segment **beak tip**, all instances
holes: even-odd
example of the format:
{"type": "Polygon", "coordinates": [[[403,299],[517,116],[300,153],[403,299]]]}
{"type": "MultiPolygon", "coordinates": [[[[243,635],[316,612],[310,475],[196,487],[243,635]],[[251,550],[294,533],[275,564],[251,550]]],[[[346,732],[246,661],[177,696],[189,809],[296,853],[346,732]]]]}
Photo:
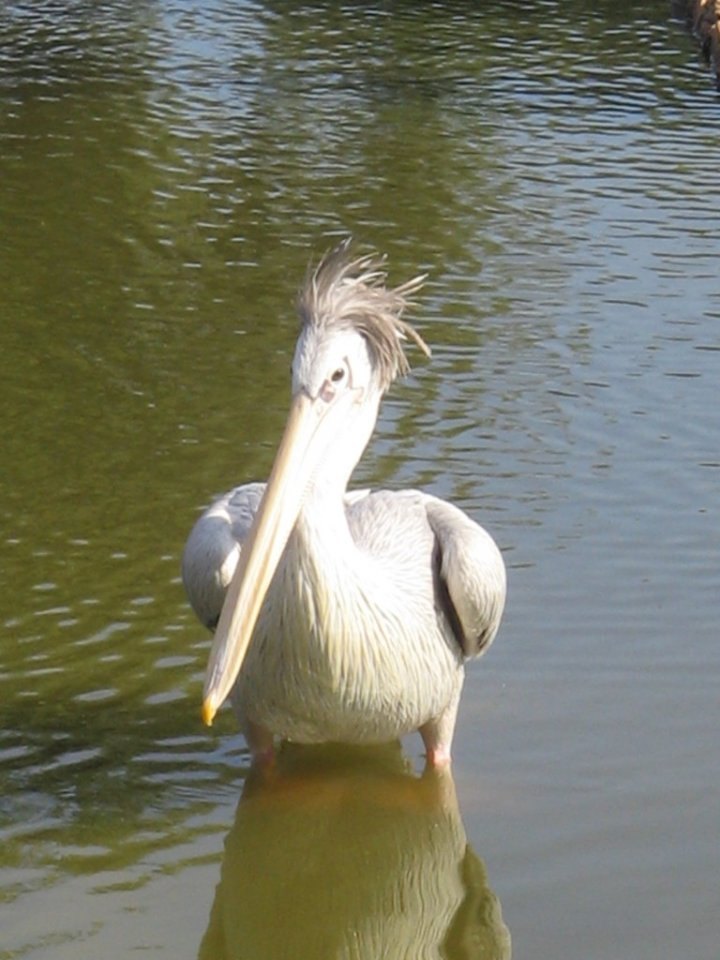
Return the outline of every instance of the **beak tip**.
{"type": "Polygon", "coordinates": [[[205,725],[209,727],[212,726],[213,720],[216,713],[216,709],[214,704],[210,698],[206,698],[203,703],[201,713],[202,720],[205,725]]]}

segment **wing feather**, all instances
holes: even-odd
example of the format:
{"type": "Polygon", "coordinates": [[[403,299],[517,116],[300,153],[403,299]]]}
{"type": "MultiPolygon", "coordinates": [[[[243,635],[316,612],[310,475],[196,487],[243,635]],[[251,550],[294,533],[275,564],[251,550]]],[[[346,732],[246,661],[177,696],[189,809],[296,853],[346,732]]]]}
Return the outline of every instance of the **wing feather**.
{"type": "Polygon", "coordinates": [[[434,533],[439,554],[440,577],[444,583],[462,633],[461,641],[465,655],[469,657],[479,656],[490,646],[497,632],[504,607],[506,591],[506,575],[501,553],[491,536],[456,506],[429,495],[426,499],[426,510],[429,523],[434,533]]]}
{"type": "Polygon", "coordinates": [[[252,483],[237,487],[215,500],[196,522],[187,540],[182,559],[182,578],[188,598],[199,620],[209,628],[213,630],[220,615],[226,590],[236,567],[242,546],[248,535],[265,488],[264,483],[252,483]]]}

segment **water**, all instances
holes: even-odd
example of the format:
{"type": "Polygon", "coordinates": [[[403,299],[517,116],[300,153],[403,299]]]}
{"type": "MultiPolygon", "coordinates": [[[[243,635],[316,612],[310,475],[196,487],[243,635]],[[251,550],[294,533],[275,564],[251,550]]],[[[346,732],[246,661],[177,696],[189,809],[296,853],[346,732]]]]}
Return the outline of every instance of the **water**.
{"type": "MultiPolygon", "coordinates": [[[[663,3],[517,4],[131,3],[45,3],[7,3],[0,14],[0,520],[0,957],[121,957],[141,949],[159,956],[449,956],[506,956],[508,925],[515,957],[715,958],[720,937],[717,878],[717,659],[720,427],[717,399],[720,226],[713,175],[720,145],[719,103],[691,40],[663,3]],[[309,259],[348,232],[388,254],[391,280],[430,274],[415,318],[434,355],[388,396],[375,439],[355,477],[360,484],[425,487],[478,515],[503,547],[511,576],[507,614],[494,649],[469,671],[456,738],[453,786],[416,780],[397,755],[296,770],[294,754],[276,788],[251,785],[238,806],[249,763],[231,715],[206,732],[197,717],[208,639],[187,610],[177,572],[183,540],[202,503],[238,481],[266,476],[285,415],[295,325],[292,303],[309,259]],[[369,884],[347,884],[364,863],[369,884]]],[[[421,743],[410,738],[404,756],[419,770],[421,743]]]]}

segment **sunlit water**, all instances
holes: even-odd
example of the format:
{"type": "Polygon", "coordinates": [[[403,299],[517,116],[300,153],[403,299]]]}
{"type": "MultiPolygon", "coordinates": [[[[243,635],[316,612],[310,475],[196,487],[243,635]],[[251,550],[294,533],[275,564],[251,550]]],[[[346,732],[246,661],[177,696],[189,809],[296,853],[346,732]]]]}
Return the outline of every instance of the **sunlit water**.
{"type": "MultiPolygon", "coordinates": [[[[715,958],[720,937],[717,889],[718,698],[717,633],[720,452],[720,222],[716,186],[720,106],[691,40],[664,3],[518,4],[62,3],[6,3],[0,12],[0,578],[0,957],[242,956],[508,956],[539,958],[715,958]],[[358,471],[358,483],[425,487],[478,515],[504,549],[511,579],[506,617],[495,647],[469,671],[455,746],[454,787],[414,779],[395,755],[353,769],[305,770],[239,798],[249,763],[232,717],[225,713],[210,733],[199,726],[198,705],[208,640],[186,606],[177,572],[183,540],[203,502],[237,482],[266,476],[284,417],[295,327],[293,300],[309,259],[347,232],[388,254],[391,280],[429,273],[416,319],[434,354],[388,396],[375,440],[358,471]],[[347,884],[362,863],[369,883],[347,884]]],[[[420,770],[420,742],[410,738],[405,755],[420,770]]]]}

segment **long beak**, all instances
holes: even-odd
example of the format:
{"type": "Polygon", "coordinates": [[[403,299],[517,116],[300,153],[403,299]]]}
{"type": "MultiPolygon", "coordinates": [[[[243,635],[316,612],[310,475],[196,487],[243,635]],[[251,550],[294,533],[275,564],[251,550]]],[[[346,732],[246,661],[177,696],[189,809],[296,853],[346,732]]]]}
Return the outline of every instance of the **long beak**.
{"type": "Polygon", "coordinates": [[[234,684],[243,663],[262,604],[300,510],[305,489],[314,465],[313,442],[322,421],[320,405],[302,391],[295,395],[266,489],[248,538],[242,548],[237,568],[229,585],[214,638],[207,667],[202,712],[203,721],[209,726],[234,684]]]}

